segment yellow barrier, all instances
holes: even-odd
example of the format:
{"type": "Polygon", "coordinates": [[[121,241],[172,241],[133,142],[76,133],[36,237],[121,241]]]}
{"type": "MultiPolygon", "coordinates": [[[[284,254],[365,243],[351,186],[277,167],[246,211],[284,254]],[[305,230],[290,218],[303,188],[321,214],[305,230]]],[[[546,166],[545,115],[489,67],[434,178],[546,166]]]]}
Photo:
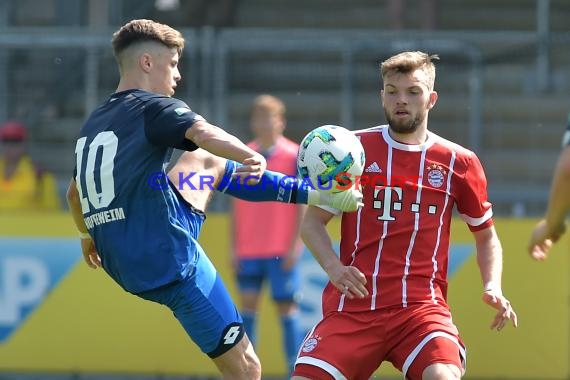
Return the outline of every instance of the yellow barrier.
{"type": "MultiPolygon", "coordinates": [[[[4,328],[5,339],[0,341],[0,369],[16,370],[157,373],[207,375],[216,373],[214,366],[193,344],[168,310],[125,293],[100,270],[92,271],[83,264],[75,231],[69,215],[61,214],[28,215],[0,215],[0,238],[19,237],[19,241],[27,241],[31,238],[44,237],[47,243],[53,237],[74,239],[66,244],[76,244],[76,252],[69,263],[69,271],[48,278],[53,282],[58,275],[61,280],[36,304],[22,305],[20,316],[28,316],[6,330],[1,321],[11,320],[2,306],[11,297],[6,287],[7,266],[0,261],[0,337],[4,328]]],[[[505,259],[503,287],[519,314],[520,326],[517,330],[509,327],[499,333],[488,330],[494,312],[480,301],[481,282],[473,253],[450,279],[449,300],[456,323],[468,348],[468,378],[543,379],[567,379],[569,375],[568,361],[569,353],[569,257],[565,242],[556,246],[549,260],[543,263],[532,262],[526,255],[525,246],[533,221],[527,220],[497,220],[496,224],[503,243],[505,259]]],[[[266,375],[282,375],[286,369],[281,351],[281,333],[276,313],[266,295],[263,302],[260,320],[258,352],[266,375]]],[[[229,228],[226,215],[209,215],[200,240],[233,294],[235,290],[227,256],[229,239],[219,239],[229,228]]],[[[471,235],[461,221],[455,221],[452,242],[474,244],[471,235]]],[[[34,252],[31,257],[44,257],[47,261],[56,259],[60,253],[50,251],[48,244],[45,252],[34,252]]],[[[400,376],[391,366],[384,364],[376,374],[383,376],[400,376]]],[[[332,236],[338,236],[338,220],[331,224],[332,236]]],[[[22,290],[22,294],[31,299],[31,293],[22,290]]],[[[0,260],[8,253],[0,251],[0,260]]]]}

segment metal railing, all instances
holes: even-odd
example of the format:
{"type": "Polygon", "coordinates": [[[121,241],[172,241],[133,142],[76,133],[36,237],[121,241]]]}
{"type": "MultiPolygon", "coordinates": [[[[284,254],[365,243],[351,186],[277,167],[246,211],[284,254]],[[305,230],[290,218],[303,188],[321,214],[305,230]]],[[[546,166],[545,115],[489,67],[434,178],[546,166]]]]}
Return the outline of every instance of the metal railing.
{"type": "MultiPolygon", "coordinates": [[[[467,63],[462,69],[466,74],[469,107],[464,111],[469,125],[467,143],[471,149],[478,151],[482,149],[483,81],[484,68],[489,61],[482,48],[490,44],[500,44],[511,48],[524,49],[525,54],[535,54],[528,63],[531,73],[534,65],[534,78],[530,78],[536,85],[536,90],[541,90],[544,83],[549,83],[551,72],[543,73],[544,63],[553,64],[547,56],[558,46],[567,46],[570,41],[570,33],[550,33],[545,37],[544,33],[526,32],[480,32],[460,31],[448,32],[438,31],[420,33],[412,31],[328,30],[284,29],[225,29],[217,30],[207,27],[200,29],[182,29],[187,41],[182,66],[185,81],[184,92],[178,95],[198,111],[222,126],[226,125],[232,91],[230,84],[229,69],[232,65],[231,58],[233,53],[258,55],[262,53],[319,54],[336,57],[339,115],[339,122],[348,126],[354,125],[356,92],[355,79],[358,70],[355,60],[364,54],[387,56],[399,50],[419,49],[459,57],[467,63]]],[[[12,93],[8,55],[10,51],[58,48],[83,50],[87,56],[76,74],[84,76],[82,102],[85,115],[108,94],[101,94],[101,79],[109,73],[101,71],[100,59],[110,53],[110,37],[114,31],[108,28],[93,29],[79,28],[10,28],[0,28],[0,98],[0,121],[12,117],[7,98],[12,93]]],[[[75,86],[75,81],[71,80],[65,84],[46,89],[37,88],[37,92],[45,92],[45,102],[33,105],[25,115],[32,126],[41,117],[43,108],[48,107],[50,102],[67,97],[69,88],[75,86]]],[[[525,194],[522,190],[519,199],[535,202],[539,197],[536,192],[525,194]]]]}
{"type": "Polygon", "coordinates": [[[393,38],[393,33],[362,31],[335,33],[331,34],[325,31],[299,30],[222,30],[217,36],[213,59],[215,66],[213,80],[216,121],[222,126],[226,124],[228,111],[227,100],[229,95],[227,87],[228,55],[231,51],[248,52],[287,52],[299,54],[305,52],[332,52],[338,54],[341,61],[341,67],[339,71],[340,92],[339,96],[341,100],[340,119],[342,124],[348,126],[354,125],[354,97],[353,86],[354,68],[353,64],[354,56],[361,52],[373,50],[376,54],[383,56],[404,50],[415,50],[434,51],[443,54],[452,54],[466,57],[470,64],[469,83],[470,110],[469,115],[469,146],[477,152],[481,148],[482,80],[482,57],[479,48],[472,43],[456,39],[436,37],[412,38],[393,38]]]}

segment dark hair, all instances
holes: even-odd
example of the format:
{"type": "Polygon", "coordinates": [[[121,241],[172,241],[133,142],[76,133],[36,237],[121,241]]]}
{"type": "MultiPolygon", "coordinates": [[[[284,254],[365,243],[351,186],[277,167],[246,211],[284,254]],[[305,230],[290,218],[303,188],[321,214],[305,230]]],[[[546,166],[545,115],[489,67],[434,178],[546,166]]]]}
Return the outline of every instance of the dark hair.
{"type": "Polygon", "coordinates": [[[181,33],[167,25],[150,20],[144,19],[138,19],[130,21],[113,34],[112,45],[115,57],[119,59],[120,54],[127,48],[136,43],[150,41],[158,42],[169,48],[176,48],[180,55],[184,47],[184,39],[181,33]]]}

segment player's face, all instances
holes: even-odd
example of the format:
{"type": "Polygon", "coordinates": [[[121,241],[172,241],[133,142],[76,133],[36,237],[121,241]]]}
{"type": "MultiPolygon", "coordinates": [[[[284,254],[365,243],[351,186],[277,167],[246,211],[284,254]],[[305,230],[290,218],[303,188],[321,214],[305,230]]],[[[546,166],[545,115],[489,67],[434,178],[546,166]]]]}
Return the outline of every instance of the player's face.
{"type": "Polygon", "coordinates": [[[152,65],[149,71],[150,91],[168,96],[174,95],[177,82],[180,81],[181,77],[178,67],[179,54],[176,49],[170,49],[165,47],[161,47],[154,50],[152,54],[152,65]]]}
{"type": "Polygon", "coordinates": [[[429,89],[427,75],[423,70],[419,69],[409,73],[394,73],[387,75],[384,81],[384,87],[381,93],[382,102],[386,117],[390,127],[395,133],[409,134],[413,133],[421,126],[427,127],[427,116],[429,111],[433,106],[437,99],[437,93],[429,89]]]}
{"type": "Polygon", "coordinates": [[[285,126],[285,122],[283,118],[279,113],[266,110],[255,110],[251,117],[251,128],[256,138],[266,139],[275,138],[281,135],[285,126]]]}

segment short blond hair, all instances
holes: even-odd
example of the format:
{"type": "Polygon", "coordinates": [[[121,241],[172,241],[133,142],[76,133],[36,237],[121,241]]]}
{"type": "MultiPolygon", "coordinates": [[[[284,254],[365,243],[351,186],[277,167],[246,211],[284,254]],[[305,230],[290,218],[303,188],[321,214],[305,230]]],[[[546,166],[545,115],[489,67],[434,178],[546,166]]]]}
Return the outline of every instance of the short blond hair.
{"type": "Polygon", "coordinates": [[[386,76],[396,73],[400,73],[407,74],[419,69],[423,70],[427,74],[428,80],[427,84],[430,90],[433,90],[435,81],[436,71],[433,60],[438,60],[439,56],[434,54],[432,55],[419,51],[406,51],[393,56],[381,63],[380,68],[382,80],[385,80],[386,76]]]}
{"type": "Polygon", "coordinates": [[[157,42],[169,48],[175,48],[181,56],[184,46],[184,39],[181,33],[167,25],[150,20],[144,19],[138,19],[130,21],[113,34],[112,43],[113,51],[116,58],[120,63],[121,53],[134,44],[142,42],[157,42]]]}
{"type": "Polygon", "coordinates": [[[264,111],[277,114],[282,117],[285,117],[286,109],[284,102],[278,98],[274,96],[266,94],[256,96],[252,104],[251,111],[251,115],[258,111],[264,111]]]}

